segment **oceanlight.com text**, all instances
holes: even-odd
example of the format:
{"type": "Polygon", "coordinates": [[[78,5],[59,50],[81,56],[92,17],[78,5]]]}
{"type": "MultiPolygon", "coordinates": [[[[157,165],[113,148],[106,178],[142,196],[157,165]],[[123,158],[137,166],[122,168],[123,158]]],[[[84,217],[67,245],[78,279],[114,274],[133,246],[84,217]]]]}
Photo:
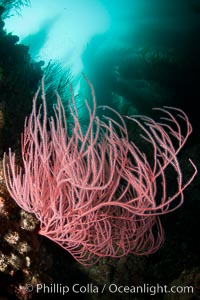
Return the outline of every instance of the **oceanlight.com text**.
{"type": "Polygon", "coordinates": [[[40,283],[35,286],[28,284],[25,288],[27,292],[32,293],[30,292],[49,294],[58,294],[65,295],[69,293],[80,294],[86,294],[84,293],[93,294],[102,294],[106,292],[112,294],[148,294],[152,296],[158,294],[194,294],[194,286],[170,286],[157,284],[155,285],[151,285],[147,283],[138,286],[130,285],[131,286],[125,285],[120,285],[113,283],[109,284],[105,284],[101,286],[90,283],[84,285],[77,283],[71,286],[57,283],[48,284],[40,283]]]}

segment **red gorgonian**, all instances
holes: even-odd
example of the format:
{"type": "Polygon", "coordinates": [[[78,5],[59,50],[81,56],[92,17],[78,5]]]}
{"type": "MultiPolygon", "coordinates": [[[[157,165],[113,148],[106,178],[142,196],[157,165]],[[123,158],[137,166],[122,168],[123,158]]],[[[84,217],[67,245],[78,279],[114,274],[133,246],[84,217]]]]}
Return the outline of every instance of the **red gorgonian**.
{"type": "Polygon", "coordinates": [[[38,90],[33,100],[33,107],[31,115],[25,120],[24,131],[22,138],[22,149],[23,169],[16,166],[15,161],[15,155],[9,149],[9,161],[4,157],[4,171],[6,183],[9,192],[19,206],[26,211],[34,214],[40,222],[40,234],[45,236],[57,243],[66,250],[79,262],[86,265],[97,262],[99,258],[107,256],[120,257],[129,253],[140,255],[154,253],[163,243],[164,235],[159,215],[165,214],[178,208],[183,202],[183,191],[195,177],[197,170],[193,162],[188,160],[195,171],[188,180],[183,183],[182,173],[177,155],[191,133],[192,128],[187,116],[181,109],[167,107],[157,110],[164,115],[160,122],[156,122],[151,118],[140,116],[123,117],[111,108],[103,106],[104,110],[116,114],[113,118],[106,116],[99,118],[96,113],[96,103],[94,91],[90,82],[86,79],[90,87],[93,101],[93,109],[85,102],[89,116],[89,122],[87,128],[82,127],[72,91],[69,107],[73,122],[72,130],[69,130],[63,106],[60,98],[57,93],[57,105],[54,111],[54,117],[48,118],[47,114],[44,83],[42,81],[42,96],[43,104],[37,109],[38,90]],[[138,137],[135,141],[130,140],[125,119],[129,121],[131,126],[136,125],[140,134],[141,143],[137,145],[138,137]]]}

